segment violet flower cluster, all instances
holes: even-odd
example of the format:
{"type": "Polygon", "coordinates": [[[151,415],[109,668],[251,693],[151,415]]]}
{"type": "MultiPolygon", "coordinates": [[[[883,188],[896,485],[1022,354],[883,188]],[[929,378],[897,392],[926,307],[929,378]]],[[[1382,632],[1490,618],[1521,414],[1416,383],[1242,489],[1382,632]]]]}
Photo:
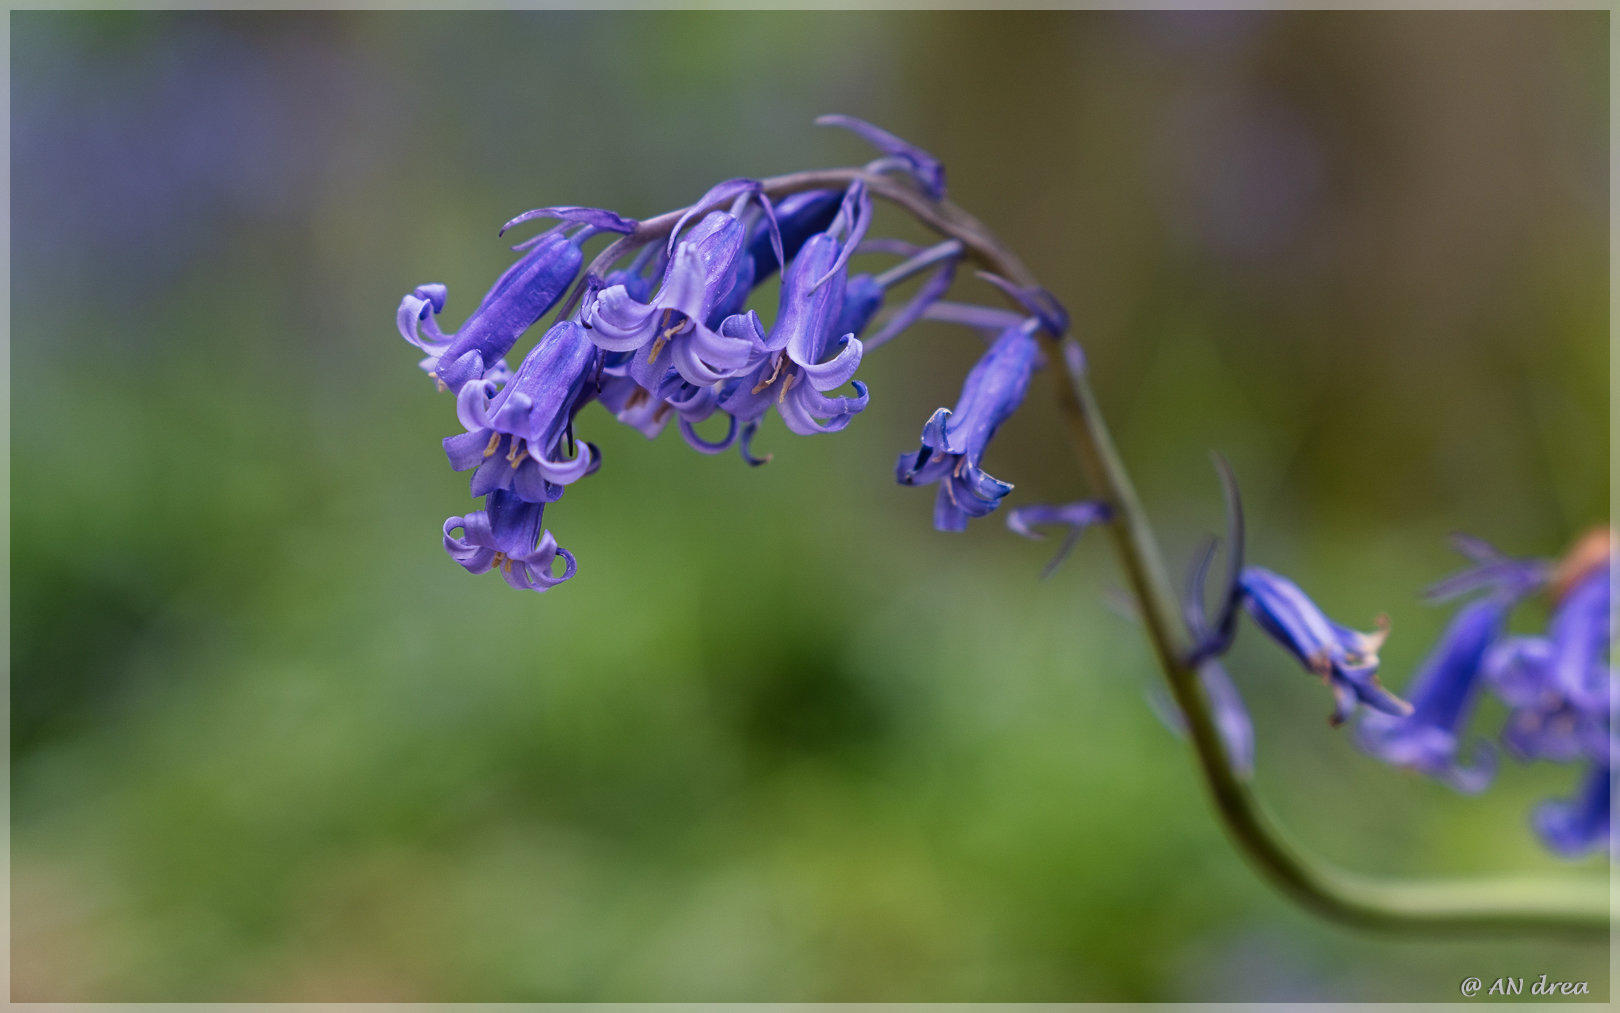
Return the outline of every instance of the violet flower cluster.
{"type": "MultiPolygon", "coordinates": [[[[1577,764],[1584,768],[1573,796],[1541,803],[1531,821],[1545,845],[1560,855],[1578,857],[1608,845],[1613,757],[1617,749],[1610,714],[1620,676],[1611,662],[1613,623],[1611,609],[1614,537],[1607,527],[1587,534],[1561,562],[1510,559],[1477,539],[1459,536],[1455,544],[1475,564],[1430,589],[1432,602],[1468,597],[1409,683],[1404,700],[1380,684],[1378,651],[1388,631],[1382,618],[1375,633],[1356,631],[1332,621],[1294,582],[1272,571],[1244,564],[1243,508],[1230,469],[1217,457],[1229,509],[1227,572],[1219,612],[1212,618],[1205,611],[1205,582],[1215,546],[1212,540],[1194,561],[1184,615],[1196,647],[1186,662],[1196,671],[1233,769],[1245,778],[1253,769],[1254,735],[1245,705],[1218,658],[1230,648],[1242,613],[1328,686],[1336,701],[1330,721],[1337,726],[1366,704],[1354,733],[1358,747],[1377,759],[1430,776],[1465,794],[1482,792],[1495,776],[1496,752],[1485,740],[1467,740],[1467,725],[1482,697],[1494,694],[1509,710],[1498,738],[1517,760],[1577,764]],[[1509,634],[1512,612],[1539,594],[1551,601],[1550,621],[1542,635],[1509,634]]],[[[1063,524],[1079,530],[1108,516],[1105,506],[1077,502],[1061,507],[1020,507],[1009,515],[1009,526],[1025,534],[1034,523],[1063,524]]],[[[1184,729],[1185,718],[1163,697],[1155,705],[1173,728],[1184,729]]]]}
{"type": "Polygon", "coordinates": [[[445,285],[423,284],[402,298],[396,318],[401,335],[425,354],[419,365],[453,398],[462,431],[443,440],[452,469],[471,472],[471,491],[484,505],[443,523],[443,544],[450,557],[474,574],[498,569],[513,587],[543,591],[574,576],[577,560],[544,528],[545,507],[601,466],[600,450],[575,435],[579,414],[592,402],[651,439],[673,421],[690,447],[712,455],[736,446],[745,462],[758,466],[751,442],[772,410],[791,433],[803,435],[841,431],[869,405],[869,389],[855,377],[864,355],[928,314],[968,324],[985,333],[990,348],[967,377],[955,409],[942,408],[926,423],[919,450],[901,453],[895,475],[905,485],[936,485],[935,526],[954,531],[996,509],[1012,487],[983,470],[982,459],[995,431],[1020,405],[1041,358],[1035,334],[1063,330],[1062,310],[1047,294],[1024,292],[988,275],[1030,311],[1025,314],[942,301],[966,248],[953,238],[927,248],[867,236],[874,212],[866,178],[884,177],[937,202],[944,194],[944,169],[932,155],[874,126],[845,116],[820,121],[850,129],[878,148],[881,156],[839,186],[773,196],[759,180],[734,179],[717,184],[692,206],[645,224],[599,208],[545,207],[518,215],[505,228],[540,218],[560,223],[515,247],[523,256],[496,281],[454,334],[441,331],[437,320],[448,304],[445,285]],[[749,303],[757,288],[780,270],[780,298],[769,328],[749,303]],[[505,359],[524,334],[556,307],[559,313],[514,370],[505,359]],[[920,274],[929,276],[911,298],[872,328],[893,287],[920,274]],[[850,273],[857,253],[899,257],[878,273],[850,273]],[[587,267],[583,246],[600,234],[619,237],[587,267]],[[725,436],[707,440],[694,428],[717,415],[725,420],[725,436]]]}
{"type": "Polygon", "coordinates": [[[1360,749],[1388,763],[1420,772],[1466,794],[1482,792],[1494,778],[1496,753],[1488,742],[1467,740],[1467,725],[1482,697],[1494,694],[1510,711],[1498,738],[1516,759],[1582,765],[1583,772],[1573,797],[1545,802],[1532,814],[1532,825],[1545,844],[1558,854],[1573,858],[1608,846],[1613,758],[1617,747],[1609,717],[1619,676],[1611,663],[1613,535],[1607,528],[1590,533],[1560,562],[1510,559],[1477,539],[1458,537],[1457,546],[1475,565],[1437,584],[1428,595],[1433,602],[1468,597],[1407,686],[1405,700],[1383,687],[1377,678],[1378,652],[1388,628],[1381,619],[1377,633],[1358,632],[1331,621],[1295,583],[1266,569],[1243,566],[1242,510],[1228,473],[1224,471],[1233,518],[1227,587],[1219,617],[1207,622],[1203,608],[1204,582],[1211,550],[1196,560],[1189,592],[1186,620],[1198,646],[1189,662],[1197,669],[1234,767],[1244,775],[1253,767],[1253,735],[1240,696],[1215,660],[1233,641],[1239,609],[1332,689],[1336,704],[1331,723],[1342,724],[1362,703],[1368,706],[1354,732],[1360,749]],[[1510,635],[1508,622],[1515,609],[1541,593],[1553,603],[1545,634],[1510,635]]]}
{"type": "Polygon", "coordinates": [[[1580,782],[1572,797],[1544,802],[1532,814],[1532,824],[1549,849],[1573,858],[1607,846],[1610,833],[1610,786],[1616,745],[1610,715],[1618,675],[1610,660],[1612,645],[1611,584],[1614,564],[1612,531],[1600,529],[1587,534],[1561,562],[1509,559],[1477,539],[1459,538],[1456,544],[1476,565],[1431,588],[1430,598],[1439,601],[1472,596],[1458,611],[1407,689],[1414,711],[1402,720],[1370,713],[1357,728],[1357,741],[1365,751],[1390,763],[1414,769],[1468,793],[1485,790],[1494,775],[1495,751],[1484,740],[1465,745],[1468,723],[1482,697],[1492,694],[1509,710],[1498,737],[1508,753],[1521,762],[1544,761],[1581,766],[1580,782]],[[1545,632],[1529,635],[1509,633],[1509,616],[1534,596],[1551,603],[1545,632]]]}
{"type": "MultiPolygon", "coordinates": [[[[943,166],[928,152],[858,119],[823,117],[874,144],[880,157],[859,169],[719,183],[690,206],[641,222],[595,207],[553,206],[522,213],[504,227],[545,219],[558,224],[514,247],[521,254],[451,334],[438,327],[449,297],[443,284],[423,284],[402,298],[396,318],[400,334],[424,354],[419,366],[453,399],[461,430],[442,440],[452,470],[470,473],[471,494],[483,504],[443,522],[443,546],[451,558],[473,574],[498,570],[512,587],[542,592],[575,576],[578,563],[545,527],[545,508],[602,465],[601,451],[575,434],[580,413],[592,404],[651,439],[674,423],[687,445],[709,455],[735,447],[748,465],[764,464],[752,442],[773,411],[790,433],[808,435],[841,431],[869,406],[870,390],[857,376],[864,356],[927,317],[979,330],[988,348],[966,376],[956,406],[938,408],[923,426],[919,447],[899,453],[894,476],[904,486],[935,486],[934,526],[952,532],[997,510],[1013,486],[985,470],[984,457],[996,430],[1018,409],[1043,358],[1037,335],[1063,336],[1067,317],[1051,294],[982,273],[1020,312],[944,301],[974,235],[964,231],[926,248],[871,235],[874,189],[937,209],[946,191],[943,166]],[[768,327],[751,299],[780,271],[780,294],[768,327]],[[557,314],[513,370],[506,357],[554,309],[557,314]],[[899,305],[888,306],[892,288],[920,276],[926,279],[899,305]],[[695,428],[719,416],[725,435],[708,439],[695,428]],[[881,270],[851,273],[873,256],[897,258],[881,270]],[[587,265],[584,246],[598,237],[614,237],[587,265]]],[[[1296,583],[1273,571],[1245,564],[1242,508],[1233,476],[1221,461],[1229,514],[1225,577],[1214,614],[1207,612],[1205,583],[1214,543],[1195,561],[1183,614],[1195,647],[1184,662],[1197,678],[1232,766],[1241,777],[1252,771],[1255,735],[1241,698],[1221,663],[1244,614],[1330,690],[1335,726],[1365,707],[1355,738],[1365,752],[1471,793],[1485,789],[1495,773],[1495,752],[1486,742],[1466,740],[1466,727],[1483,695],[1495,695],[1509,710],[1499,741],[1517,759],[1581,765],[1584,774],[1573,796],[1540,804],[1531,821],[1549,848],[1573,857],[1608,843],[1614,740],[1609,713],[1617,676],[1611,664],[1613,536],[1606,530],[1585,540],[1561,563],[1510,559],[1472,538],[1458,543],[1475,565],[1434,588],[1434,599],[1468,598],[1401,698],[1380,684],[1378,654],[1388,628],[1365,633],[1332,621],[1296,583]],[[1552,602],[1547,630],[1537,636],[1508,633],[1511,614],[1539,594],[1552,602]]],[[[1048,525],[1071,530],[1049,573],[1086,528],[1115,519],[1109,503],[1084,502],[1009,510],[1008,527],[1031,538],[1048,525]]],[[[1066,366],[1080,375],[1079,347],[1068,342],[1066,366]]]]}

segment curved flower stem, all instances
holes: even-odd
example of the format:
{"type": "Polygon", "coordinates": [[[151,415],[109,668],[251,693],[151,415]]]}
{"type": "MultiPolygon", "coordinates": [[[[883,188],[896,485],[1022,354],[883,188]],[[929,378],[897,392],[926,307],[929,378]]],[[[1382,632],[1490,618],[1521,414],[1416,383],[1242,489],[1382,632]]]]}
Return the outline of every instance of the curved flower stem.
{"type": "Polygon", "coordinates": [[[1296,901],[1324,916],[1369,928],[1440,933],[1485,932],[1549,932],[1605,938],[1609,929],[1608,894],[1602,882],[1585,876],[1428,881],[1385,881],[1341,871],[1312,858],[1287,841],[1248,786],[1234,774],[1195,669],[1186,663],[1191,651],[1155,540],[1075,354],[1066,354],[1067,382],[1060,383],[1059,398],[1084,471],[1114,511],[1113,538],[1138,601],[1158,659],[1186,721],[1205,782],[1228,832],[1253,863],[1296,901]]]}
{"type": "MultiPolygon", "coordinates": [[[[1367,928],[1432,933],[1552,933],[1603,939],[1610,928],[1606,885],[1595,877],[1573,876],[1393,881],[1362,876],[1326,865],[1287,841],[1245,781],[1234,774],[1196,670],[1188,661],[1193,648],[1156,541],[1089,386],[1078,345],[1068,336],[1056,342],[1066,374],[1057,389],[1069,436],[1089,482],[1113,513],[1112,536],[1160,665],[1186,722],[1204,783],[1230,836],[1260,871],[1297,902],[1323,916],[1367,928]]],[[[1034,275],[978,221],[947,200],[936,201],[910,184],[857,167],[790,174],[761,181],[765,195],[772,198],[806,190],[842,188],[859,178],[872,194],[893,203],[928,227],[963,244],[967,255],[1019,287],[1036,288],[1034,275]]],[[[641,222],[635,232],[616,241],[592,262],[588,277],[647,242],[667,237],[687,208],[641,222]]]]}

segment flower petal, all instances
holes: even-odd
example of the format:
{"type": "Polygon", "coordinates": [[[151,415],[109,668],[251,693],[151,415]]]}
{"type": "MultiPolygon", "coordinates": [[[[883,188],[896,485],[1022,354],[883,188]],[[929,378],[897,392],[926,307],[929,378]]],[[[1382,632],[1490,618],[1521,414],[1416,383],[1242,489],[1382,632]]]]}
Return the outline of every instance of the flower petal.
{"type": "Polygon", "coordinates": [[[840,431],[865,408],[869,400],[866,387],[857,381],[855,385],[858,394],[852,398],[829,398],[809,386],[797,386],[787,392],[778,405],[779,412],[788,428],[797,434],[807,435],[840,431]]]}
{"type": "Polygon", "coordinates": [[[863,120],[847,115],[829,114],[818,117],[814,122],[818,125],[834,126],[849,130],[862,138],[886,155],[899,159],[922,186],[927,194],[937,200],[942,198],[946,191],[944,167],[938,159],[923,149],[863,120]]]}
{"type": "Polygon", "coordinates": [[[472,573],[484,573],[490,569],[496,552],[494,539],[489,526],[487,515],[484,511],[474,511],[463,517],[450,517],[443,524],[443,542],[446,552],[459,564],[472,573]],[[464,533],[458,537],[450,533],[459,527],[464,533]]]}
{"type": "Polygon", "coordinates": [[[685,211],[672,230],[666,247],[667,251],[673,253],[681,232],[693,217],[734,201],[736,197],[751,193],[756,194],[762,192],[762,185],[757,179],[733,178],[715,185],[685,211]]]}
{"type": "Polygon", "coordinates": [[[602,209],[573,206],[558,206],[527,211],[507,221],[500,230],[502,234],[516,225],[535,219],[546,218],[587,225],[598,230],[626,234],[634,233],[639,224],[636,220],[625,218],[615,213],[602,209]]]}
{"type": "Polygon", "coordinates": [[[724,438],[716,442],[705,441],[696,431],[692,422],[683,417],[679,419],[678,424],[682,436],[693,449],[706,454],[716,454],[729,449],[738,436],[738,423],[737,418],[727,415],[728,431],[724,438]]]}
{"type": "Polygon", "coordinates": [[[1544,803],[1533,814],[1534,827],[1548,847],[1560,855],[1571,859],[1607,845],[1611,832],[1611,769],[1607,762],[1591,766],[1575,798],[1544,803]]]}
{"type": "Polygon", "coordinates": [[[458,391],[456,398],[457,419],[467,431],[489,430],[493,428],[487,411],[490,397],[495,394],[494,384],[486,380],[464,382],[458,391]]]}
{"type": "Polygon", "coordinates": [[[446,291],[444,285],[423,285],[403,297],[397,312],[396,319],[398,330],[405,340],[433,356],[435,360],[445,349],[448,339],[439,330],[434,316],[443,308],[446,291]],[[427,336],[423,337],[421,331],[427,331],[427,336]]]}
{"type": "Polygon", "coordinates": [[[780,252],[772,248],[770,232],[757,232],[749,242],[747,253],[753,263],[756,282],[764,280],[781,267],[783,254],[788,260],[796,257],[803,245],[812,235],[825,231],[831,224],[842,204],[844,194],[838,190],[816,190],[789,195],[774,203],[773,216],[779,227],[780,252]]]}
{"type": "Polygon", "coordinates": [[[864,348],[863,343],[852,334],[847,334],[838,341],[838,350],[833,358],[821,363],[797,363],[799,371],[816,390],[825,392],[842,386],[852,378],[859,367],[864,348]]]}
{"type": "Polygon", "coordinates": [[[633,299],[624,285],[616,285],[598,292],[593,300],[588,302],[583,318],[592,340],[597,346],[611,352],[633,352],[653,340],[657,330],[658,308],[633,299]]]}
{"type": "Polygon", "coordinates": [[[443,439],[443,446],[453,471],[461,472],[479,465],[485,460],[484,451],[492,434],[488,428],[464,433],[443,439]]]}
{"type": "Polygon", "coordinates": [[[1037,539],[1046,537],[1034,529],[1035,525],[1062,525],[1071,528],[1058,552],[1042,570],[1042,579],[1048,578],[1072,549],[1085,529],[1095,524],[1108,521],[1112,515],[1111,509],[1105,502],[1087,500],[1058,505],[1035,504],[1012,508],[1007,517],[1007,526],[1014,532],[1028,538],[1037,539]]]}
{"type": "Polygon", "coordinates": [[[752,452],[752,440],[758,429],[757,423],[750,422],[742,426],[738,442],[740,453],[745,462],[752,467],[757,467],[768,463],[771,459],[770,453],[762,458],[754,456],[752,452]]]}

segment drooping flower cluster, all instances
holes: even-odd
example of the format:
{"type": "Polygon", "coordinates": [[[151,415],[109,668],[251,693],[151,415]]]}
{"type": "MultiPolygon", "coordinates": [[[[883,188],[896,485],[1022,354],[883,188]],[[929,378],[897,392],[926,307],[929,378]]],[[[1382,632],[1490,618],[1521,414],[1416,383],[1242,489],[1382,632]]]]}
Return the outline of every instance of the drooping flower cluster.
{"type": "MultiPolygon", "coordinates": [[[[1184,662],[1195,673],[1234,774],[1247,778],[1254,767],[1254,733],[1245,705],[1218,658],[1231,647],[1242,612],[1328,685],[1337,700],[1331,723],[1342,724],[1362,703],[1367,705],[1354,736],[1361,749],[1393,765],[1414,769],[1469,795],[1486,789],[1495,772],[1495,752],[1485,741],[1465,742],[1466,727],[1482,695],[1492,693],[1510,708],[1499,740],[1518,760],[1584,764],[1585,769],[1571,798],[1545,801],[1534,811],[1531,823],[1548,848],[1572,858],[1606,846],[1610,838],[1612,773],[1616,744],[1610,709],[1620,678],[1611,662],[1614,535],[1607,527],[1588,533],[1561,562],[1510,559],[1479,540],[1458,536],[1457,545],[1474,565],[1430,588],[1431,601],[1474,596],[1459,609],[1432,652],[1409,681],[1406,701],[1379,684],[1377,655],[1388,629],[1368,634],[1335,624],[1292,580],[1244,562],[1244,518],[1236,482],[1224,460],[1216,457],[1228,505],[1227,566],[1218,612],[1212,617],[1205,610],[1205,583],[1217,543],[1211,538],[1192,566],[1183,614],[1195,647],[1184,662]],[[1508,635],[1508,618],[1521,603],[1543,591],[1553,604],[1547,631],[1539,635],[1508,635]]],[[[1028,505],[1008,512],[1008,527],[1028,537],[1040,537],[1035,526],[1067,526],[1072,532],[1047,572],[1061,561],[1084,528],[1112,518],[1107,503],[1082,501],[1060,505],[1028,505]]],[[[1173,730],[1185,731],[1186,719],[1168,694],[1156,694],[1149,701],[1173,730]]]]}
{"type": "Polygon", "coordinates": [[[840,431],[868,406],[868,387],[854,378],[864,354],[930,313],[1000,335],[968,377],[956,410],[940,409],[924,428],[921,450],[902,455],[896,477],[906,485],[939,483],[935,525],[953,531],[996,508],[1012,487],[982,471],[981,460],[994,430],[1020,405],[1040,357],[1035,335],[1042,327],[1056,335],[1064,326],[1062,310],[1046,293],[1025,291],[991,276],[1029,315],[941,302],[967,247],[956,238],[923,249],[893,240],[866,240],[873,209],[868,179],[905,187],[928,202],[943,199],[944,171],[934,156],[884,131],[846,116],[822,121],[850,129],[880,149],[880,159],[837,176],[838,186],[809,187],[736,179],[718,184],[690,207],[642,222],[590,207],[546,207],[523,213],[506,226],[544,218],[560,224],[516,246],[524,255],[499,278],[455,334],[442,333],[436,320],[448,304],[445,285],[423,284],[402,298],[397,317],[400,334],[426,354],[420,364],[442,390],[452,391],[462,432],[443,440],[453,470],[471,472],[471,491],[485,506],[444,522],[443,545],[450,556],[474,574],[498,569],[513,587],[543,591],[573,576],[577,562],[544,527],[544,507],[601,466],[600,451],[575,437],[576,417],[592,401],[651,439],[674,420],[688,445],[715,454],[736,444],[748,464],[763,464],[750,448],[761,423],[773,409],[793,434],[840,431]],[[931,276],[862,343],[892,287],[924,272],[931,276]],[[747,303],[760,284],[781,271],[780,299],[769,328],[747,303]],[[513,371],[505,360],[524,333],[560,304],[558,316],[513,371]],[[849,274],[852,256],[873,253],[901,259],[878,274],[849,274]],[[727,420],[724,437],[706,440],[694,427],[718,415],[727,420]],[[586,267],[584,243],[602,234],[618,237],[586,267]]]}
{"type": "Polygon", "coordinates": [[[1415,708],[1404,720],[1369,714],[1357,730],[1361,748],[1383,760],[1431,775],[1466,793],[1484,790],[1494,773],[1494,753],[1485,742],[1476,743],[1463,763],[1463,737],[1476,704],[1485,693],[1495,694],[1510,710],[1499,740],[1517,760],[1585,765],[1580,785],[1572,798],[1542,803],[1531,818],[1537,832],[1551,849],[1572,858],[1608,844],[1610,829],[1610,786],[1615,748],[1610,713],[1617,677],[1610,660],[1612,645],[1611,584],[1613,569],[1613,533],[1603,528],[1587,534],[1561,562],[1510,559],[1475,539],[1458,539],[1458,546],[1476,565],[1431,589],[1433,600],[1476,595],[1458,611],[1433,652],[1416,673],[1408,691],[1415,708]],[[1508,617],[1520,604],[1540,593],[1551,602],[1550,622],[1542,635],[1509,635],[1508,617]]]}
{"type": "Polygon", "coordinates": [[[1240,699],[1214,660],[1232,644],[1240,609],[1330,686],[1337,702],[1332,721],[1341,724],[1361,702],[1368,706],[1356,728],[1356,743],[1371,756],[1433,777],[1463,793],[1482,792],[1494,776],[1495,754],[1488,743],[1464,740],[1468,723],[1484,693],[1495,694],[1511,711],[1499,737],[1518,760],[1585,764],[1585,772],[1573,797],[1545,802],[1532,815],[1535,829],[1550,849],[1572,858],[1607,845],[1610,833],[1610,792],[1616,743],[1609,713],[1620,677],[1611,663],[1614,535],[1607,527],[1587,534],[1561,562],[1510,559],[1477,539],[1458,536],[1456,544],[1474,565],[1430,588],[1431,601],[1469,597],[1410,681],[1404,701],[1377,682],[1377,652],[1387,630],[1366,634],[1334,624],[1292,581],[1264,569],[1243,565],[1243,511],[1230,470],[1220,461],[1230,517],[1227,578],[1221,610],[1213,622],[1205,618],[1203,586],[1214,544],[1195,561],[1188,594],[1187,621],[1196,646],[1188,662],[1198,671],[1234,765],[1243,773],[1252,761],[1252,733],[1240,699]],[[1509,635],[1508,618],[1523,602],[1544,591],[1553,605],[1545,635],[1509,635]]]}

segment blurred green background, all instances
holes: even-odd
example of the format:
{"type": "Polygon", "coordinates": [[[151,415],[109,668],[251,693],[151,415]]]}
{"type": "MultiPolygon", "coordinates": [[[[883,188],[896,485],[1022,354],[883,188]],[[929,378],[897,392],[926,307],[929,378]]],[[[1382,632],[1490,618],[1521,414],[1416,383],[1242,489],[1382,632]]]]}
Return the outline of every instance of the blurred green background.
{"type": "MultiPolygon", "coordinates": [[[[447,282],[451,327],[512,257],[495,230],[511,214],[545,204],[599,205],[642,217],[689,201],[718,179],[865,160],[859,141],[810,124],[828,110],[863,115],[946,160],[954,198],[999,231],[1072,310],[1104,406],[1176,565],[1222,520],[1209,449],[1233,459],[1250,507],[1252,561],[1290,573],[1343,623],[1392,616],[1386,680],[1400,687],[1446,621],[1417,592],[1457,566],[1444,535],[1466,529],[1520,555],[1553,554],[1608,510],[1608,14],[1018,14],[914,13],[82,14],[11,14],[12,188],[12,995],[23,1000],[1451,1000],[1463,976],[1549,975],[1609,992],[1603,947],[1382,938],[1314,921],[1266,887],[1223,839],[1184,749],[1143,703],[1156,675],[1140,633],[1105,604],[1118,579],[1103,538],[1090,537],[1051,581],[1036,578],[1052,546],[1018,541],[993,519],[957,536],[930,531],[931,492],[896,487],[891,468],[934,407],[952,402],[977,341],[942,325],[921,326],[862,365],[873,406],[840,436],[793,438],[774,422],[755,444],[776,458],[761,470],[621,429],[594,407],[580,421],[608,464],[548,512],[549,526],[581,562],[576,580],[541,597],[463,573],[439,548],[440,520],[472,505],[438,446],[457,424],[393,329],[398,297],[418,282],[447,282]]],[[[1572,769],[1507,765],[1489,794],[1469,799],[1361,756],[1326,723],[1328,694],[1248,629],[1231,663],[1258,725],[1258,786],[1301,843],[1368,872],[1431,874],[1561,869],[1529,833],[1528,809],[1574,785],[1572,769]]],[[[1082,495],[1043,376],[986,461],[1027,502],[1082,495]]]]}

